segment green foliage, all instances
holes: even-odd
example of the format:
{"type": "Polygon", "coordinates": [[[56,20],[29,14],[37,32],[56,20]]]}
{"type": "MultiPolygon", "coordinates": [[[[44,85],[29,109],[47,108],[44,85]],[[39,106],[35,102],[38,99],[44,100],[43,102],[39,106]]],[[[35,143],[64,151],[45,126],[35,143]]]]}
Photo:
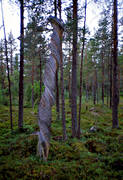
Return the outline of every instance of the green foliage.
{"type": "MultiPolygon", "coordinates": [[[[30,84],[28,84],[25,89],[25,107],[31,107],[32,106],[31,102],[32,98],[32,85],[30,84]]],[[[38,81],[34,81],[34,87],[33,85],[34,91],[34,107],[39,103],[40,99],[40,82],[38,81]]],[[[42,85],[42,93],[44,90],[44,85],[42,85]]]]}
{"type": "Polygon", "coordinates": [[[6,93],[7,89],[1,89],[0,87],[0,104],[4,105],[8,105],[8,97],[7,93],[6,93]],[[5,95],[6,94],[6,97],[5,95]]]}
{"type": "Polygon", "coordinates": [[[111,121],[111,110],[106,106],[99,105],[93,106],[92,104],[88,104],[88,110],[86,110],[86,104],[83,104],[83,107],[81,117],[81,124],[82,132],[80,140],[71,138],[71,113],[68,101],[66,101],[66,112],[67,132],[68,138],[65,143],[62,139],[62,130],[61,121],[59,120],[56,121],[56,112],[55,107],[53,107],[52,114],[52,124],[51,131],[52,135],[51,140],[49,156],[47,162],[44,162],[36,156],[37,140],[37,136],[32,133],[38,130],[37,119],[37,115],[33,112],[31,108],[25,108],[24,111],[24,132],[20,133],[17,128],[18,107],[13,107],[14,125],[14,129],[11,134],[10,128],[9,115],[9,111],[8,107],[4,106],[0,106],[0,160],[1,164],[0,169],[0,179],[51,179],[55,180],[60,179],[88,179],[86,180],[95,179],[93,180],[99,179],[103,180],[114,179],[121,179],[123,171],[122,172],[123,166],[122,150],[123,148],[123,137],[122,133],[123,129],[123,113],[121,107],[123,107],[123,100],[121,97],[120,102],[119,111],[119,115],[120,129],[111,129],[112,122],[111,121]],[[89,130],[94,124],[97,128],[97,131],[93,132],[89,130]]]}

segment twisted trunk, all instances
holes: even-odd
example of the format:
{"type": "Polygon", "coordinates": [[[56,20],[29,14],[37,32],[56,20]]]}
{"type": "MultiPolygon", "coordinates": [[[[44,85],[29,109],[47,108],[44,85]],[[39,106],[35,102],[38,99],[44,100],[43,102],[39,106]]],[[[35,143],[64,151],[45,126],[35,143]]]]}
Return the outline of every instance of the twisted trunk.
{"type": "Polygon", "coordinates": [[[39,111],[38,113],[39,117],[38,122],[40,130],[40,132],[38,132],[38,136],[39,140],[38,143],[37,152],[40,157],[43,156],[43,160],[47,160],[48,156],[50,139],[50,135],[51,117],[51,108],[55,101],[55,80],[57,68],[60,62],[60,40],[62,36],[63,31],[63,27],[60,20],[55,17],[50,16],[49,19],[53,27],[53,33],[51,37],[51,42],[49,46],[51,50],[51,54],[50,57],[46,63],[45,67],[44,78],[43,83],[44,81],[45,88],[44,92],[40,101],[39,107],[39,111]]]}

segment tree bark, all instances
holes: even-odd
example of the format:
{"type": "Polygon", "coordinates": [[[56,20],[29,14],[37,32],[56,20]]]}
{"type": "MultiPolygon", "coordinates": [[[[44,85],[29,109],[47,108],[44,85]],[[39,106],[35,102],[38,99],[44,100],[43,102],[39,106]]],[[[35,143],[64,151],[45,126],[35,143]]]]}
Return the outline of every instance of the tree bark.
{"type": "Polygon", "coordinates": [[[61,0],[58,0],[58,5],[59,17],[61,20],[61,0]]]}
{"type": "Polygon", "coordinates": [[[3,90],[5,87],[5,81],[4,83],[5,76],[5,72],[6,70],[4,68],[3,53],[3,49],[2,44],[1,42],[0,53],[0,62],[1,60],[0,64],[1,62],[0,68],[1,66],[0,70],[1,82],[1,86],[3,90]]]}
{"type": "Polygon", "coordinates": [[[21,15],[20,19],[21,17],[20,21],[21,19],[20,28],[20,35],[21,33],[20,38],[21,36],[20,45],[20,67],[19,82],[19,118],[18,123],[18,127],[21,131],[23,128],[23,81],[24,65],[24,0],[21,0],[20,3],[20,17],[21,15]]]}
{"type": "MultiPolygon", "coordinates": [[[[88,87],[88,75],[87,71],[88,73],[87,64],[87,49],[86,47],[85,54],[85,59],[86,73],[87,73],[86,78],[86,101],[88,105],[88,94],[89,96],[88,87]]],[[[86,109],[89,109],[87,107],[86,105],[86,109]]]]}
{"type": "Polygon", "coordinates": [[[61,78],[60,76],[61,90],[61,95],[62,105],[61,103],[62,107],[62,120],[63,134],[63,139],[66,140],[67,138],[66,129],[66,125],[65,110],[65,106],[64,91],[64,86],[63,71],[63,65],[62,50],[62,40],[61,38],[60,47],[61,45],[60,56],[60,70],[61,78]]]}
{"type": "MultiPolygon", "coordinates": [[[[61,35],[60,44],[60,81],[61,95],[61,99],[62,113],[62,121],[63,135],[63,139],[66,140],[67,139],[66,128],[66,124],[65,111],[65,107],[64,92],[64,86],[63,71],[63,63],[62,48],[62,37],[61,35]]],[[[61,21],[61,0],[58,0],[59,15],[61,21]]]]}
{"type": "MultiPolygon", "coordinates": [[[[57,116],[57,120],[61,119],[60,118],[60,111],[59,98],[59,81],[58,77],[59,67],[56,71],[56,108],[57,116]]],[[[55,17],[57,17],[57,0],[54,0],[54,5],[55,13],[55,17]]]]}
{"type": "Polygon", "coordinates": [[[44,78],[43,83],[44,81],[45,88],[44,93],[43,93],[40,101],[38,114],[39,116],[38,122],[40,130],[40,132],[38,132],[38,139],[39,137],[38,146],[38,153],[40,156],[40,158],[43,154],[43,159],[46,160],[47,160],[48,156],[50,139],[50,135],[51,119],[51,108],[53,105],[55,101],[55,76],[57,68],[60,63],[60,49],[61,51],[60,44],[61,40],[63,31],[63,27],[60,20],[55,17],[50,16],[49,19],[53,27],[53,33],[51,37],[51,42],[49,46],[51,50],[51,54],[50,57],[46,63],[45,67],[44,78]]]}
{"type": "Polygon", "coordinates": [[[71,95],[71,99],[72,115],[72,137],[75,137],[77,134],[77,20],[78,22],[77,17],[77,0],[73,0],[73,48],[72,63],[72,83],[71,87],[72,91],[71,95]]]}
{"type": "Polygon", "coordinates": [[[57,116],[57,120],[61,119],[60,118],[60,111],[59,98],[59,89],[58,76],[58,70],[57,68],[56,75],[56,108],[57,116]]]}
{"type": "Polygon", "coordinates": [[[102,52],[102,103],[104,106],[104,52],[102,52]]]}
{"type": "Polygon", "coordinates": [[[94,92],[93,96],[93,100],[94,106],[96,104],[96,100],[97,88],[97,75],[96,66],[94,69],[94,88],[93,86],[94,89],[93,94],[94,92]]]}
{"type": "Polygon", "coordinates": [[[84,21],[83,36],[83,40],[81,54],[81,58],[80,73],[80,82],[79,97],[79,115],[78,124],[77,137],[80,138],[80,127],[81,115],[81,111],[82,97],[82,91],[83,77],[83,61],[84,53],[85,39],[85,33],[86,19],[86,12],[87,4],[87,0],[85,0],[85,14],[84,21]]]}
{"type": "Polygon", "coordinates": [[[69,105],[71,108],[71,65],[70,58],[71,60],[70,51],[70,41],[69,43],[69,55],[68,59],[69,65],[69,72],[68,83],[69,97],[69,105]]]}
{"type": "Polygon", "coordinates": [[[107,93],[107,106],[109,106],[109,93],[110,93],[109,89],[110,75],[110,49],[108,55],[107,68],[108,75],[107,84],[107,91],[106,89],[107,93]]]}
{"type": "MultiPolygon", "coordinates": [[[[13,49],[12,49],[12,44],[11,44],[10,64],[11,64],[11,76],[13,74],[13,49]]],[[[11,42],[12,43],[12,42],[11,42]]]]}
{"type": "Polygon", "coordinates": [[[111,38],[111,42],[110,47],[111,45],[110,56],[110,63],[109,67],[110,71],[110,108],[112,108],[112,105],[113,101],[112,103],[113,89],[113,27],[114,29],[113,24],[113,8],[112,10],[112,25],[111,38]]]}
{"type": "Polygon", "coordinates": [[[110,64],[110,71],[109,69],[110,73],[110,108],[112,108],[112,56],[113,58],[112,53],[111,51],[110,64]]]}
{"type": "Polygon", "coordinates": [[[118,48],[117,50],[118,46],[117,30],[117,0],[114,0],[113,5],[114,10],[113,11],[114,15],[113,13],[113,97],[112,112],[112,126],[113,128],[117,128],[119,127],[118,116],[118,111],[119,97],[118,82],[118,61],[117,54],[118,48]]]}
{"type": "Polygon", "coordinates": [[[57,0],[54,0],[54,7],[55,17],[57,17],[57,0]]]}

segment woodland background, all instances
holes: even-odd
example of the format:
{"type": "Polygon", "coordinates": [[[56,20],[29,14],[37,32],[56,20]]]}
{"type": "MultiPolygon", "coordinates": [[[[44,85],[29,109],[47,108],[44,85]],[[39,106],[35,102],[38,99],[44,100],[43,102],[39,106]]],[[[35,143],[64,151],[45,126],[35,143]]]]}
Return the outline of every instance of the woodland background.
{"type": "MultiPolygon", "coordinates": [[[[115,0],[106,1],[88,1],[69,1],[66,7],[66,1],[54,0],[55,1],[31,0],[23,1],[11,2],[9,3],[17,3],[20,8],[20,54],[16,50],[17,46],[16,41],[11,31],[7,36],[3,18],[3,26],[1,27],[4,31],[4,38],[0,37],[0,133],[0,179],[96,179],[122,179],[123,171],[123,158],[122,154],[123,144],[123,48],[123,28],[123,19],[122,15],[123,9],[123,3],[115,0]],[[43,76],[46,60],[49,58],[50,50],[48,46],[52,29],[47,20],[48,16],[52,14],[60,19],[64,19],[64,25],[65,29],[62,42],[62,60],[60,64],[59,70],[56,74],[56,103],[52,109],[51,143],[48,161],[46,162],[41,161],[36,155],[37,137],[30,135],[34,132],[38,130],[37,117],[39,102],[44,89],[43,76]],[[86,14],[89,2],[95,5],[102,9],[98,27],[91,38],[89,28],[86,23],[86,14]],[[28,12],[28,22],[26,27],[24,27],[24,11],[28,12]],[[66,16],[62,16],[64,10],[66,16]]],[[[5,11],[2,7],[2,0],[1,3],[1,13],[5,11]]]]}

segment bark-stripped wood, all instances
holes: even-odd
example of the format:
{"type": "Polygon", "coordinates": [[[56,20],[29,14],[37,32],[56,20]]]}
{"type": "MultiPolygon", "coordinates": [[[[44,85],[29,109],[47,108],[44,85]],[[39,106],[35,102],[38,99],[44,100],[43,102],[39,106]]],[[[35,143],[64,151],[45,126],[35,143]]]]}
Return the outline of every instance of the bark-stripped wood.
{"type": "Polygon", "coordinates": [[[38,122],[40,130],[40,132],[38,132],[38,139],[39,139],[38,143],[37,152],[40,157],[44,156],[43,157],[43,160],[47,160],[48,156],[49,147],[50,137],[51,116],[51,108],[55,101],[55,83],[56,71],[58,66],[60,62],[60,41],[63,31],[63,26],[60,20],[55,17],[51,16],[49,17],[49,21],[53,27],[53,33],[51,36],[51,42],[49,46],[51,51],[51,53],[50,57],[46,63],[45,67],[44,78],[43,80],[45,87],[44,93],[42,95],[39,106],[39,110],[38,115],[39,115],[38,122]]]}

